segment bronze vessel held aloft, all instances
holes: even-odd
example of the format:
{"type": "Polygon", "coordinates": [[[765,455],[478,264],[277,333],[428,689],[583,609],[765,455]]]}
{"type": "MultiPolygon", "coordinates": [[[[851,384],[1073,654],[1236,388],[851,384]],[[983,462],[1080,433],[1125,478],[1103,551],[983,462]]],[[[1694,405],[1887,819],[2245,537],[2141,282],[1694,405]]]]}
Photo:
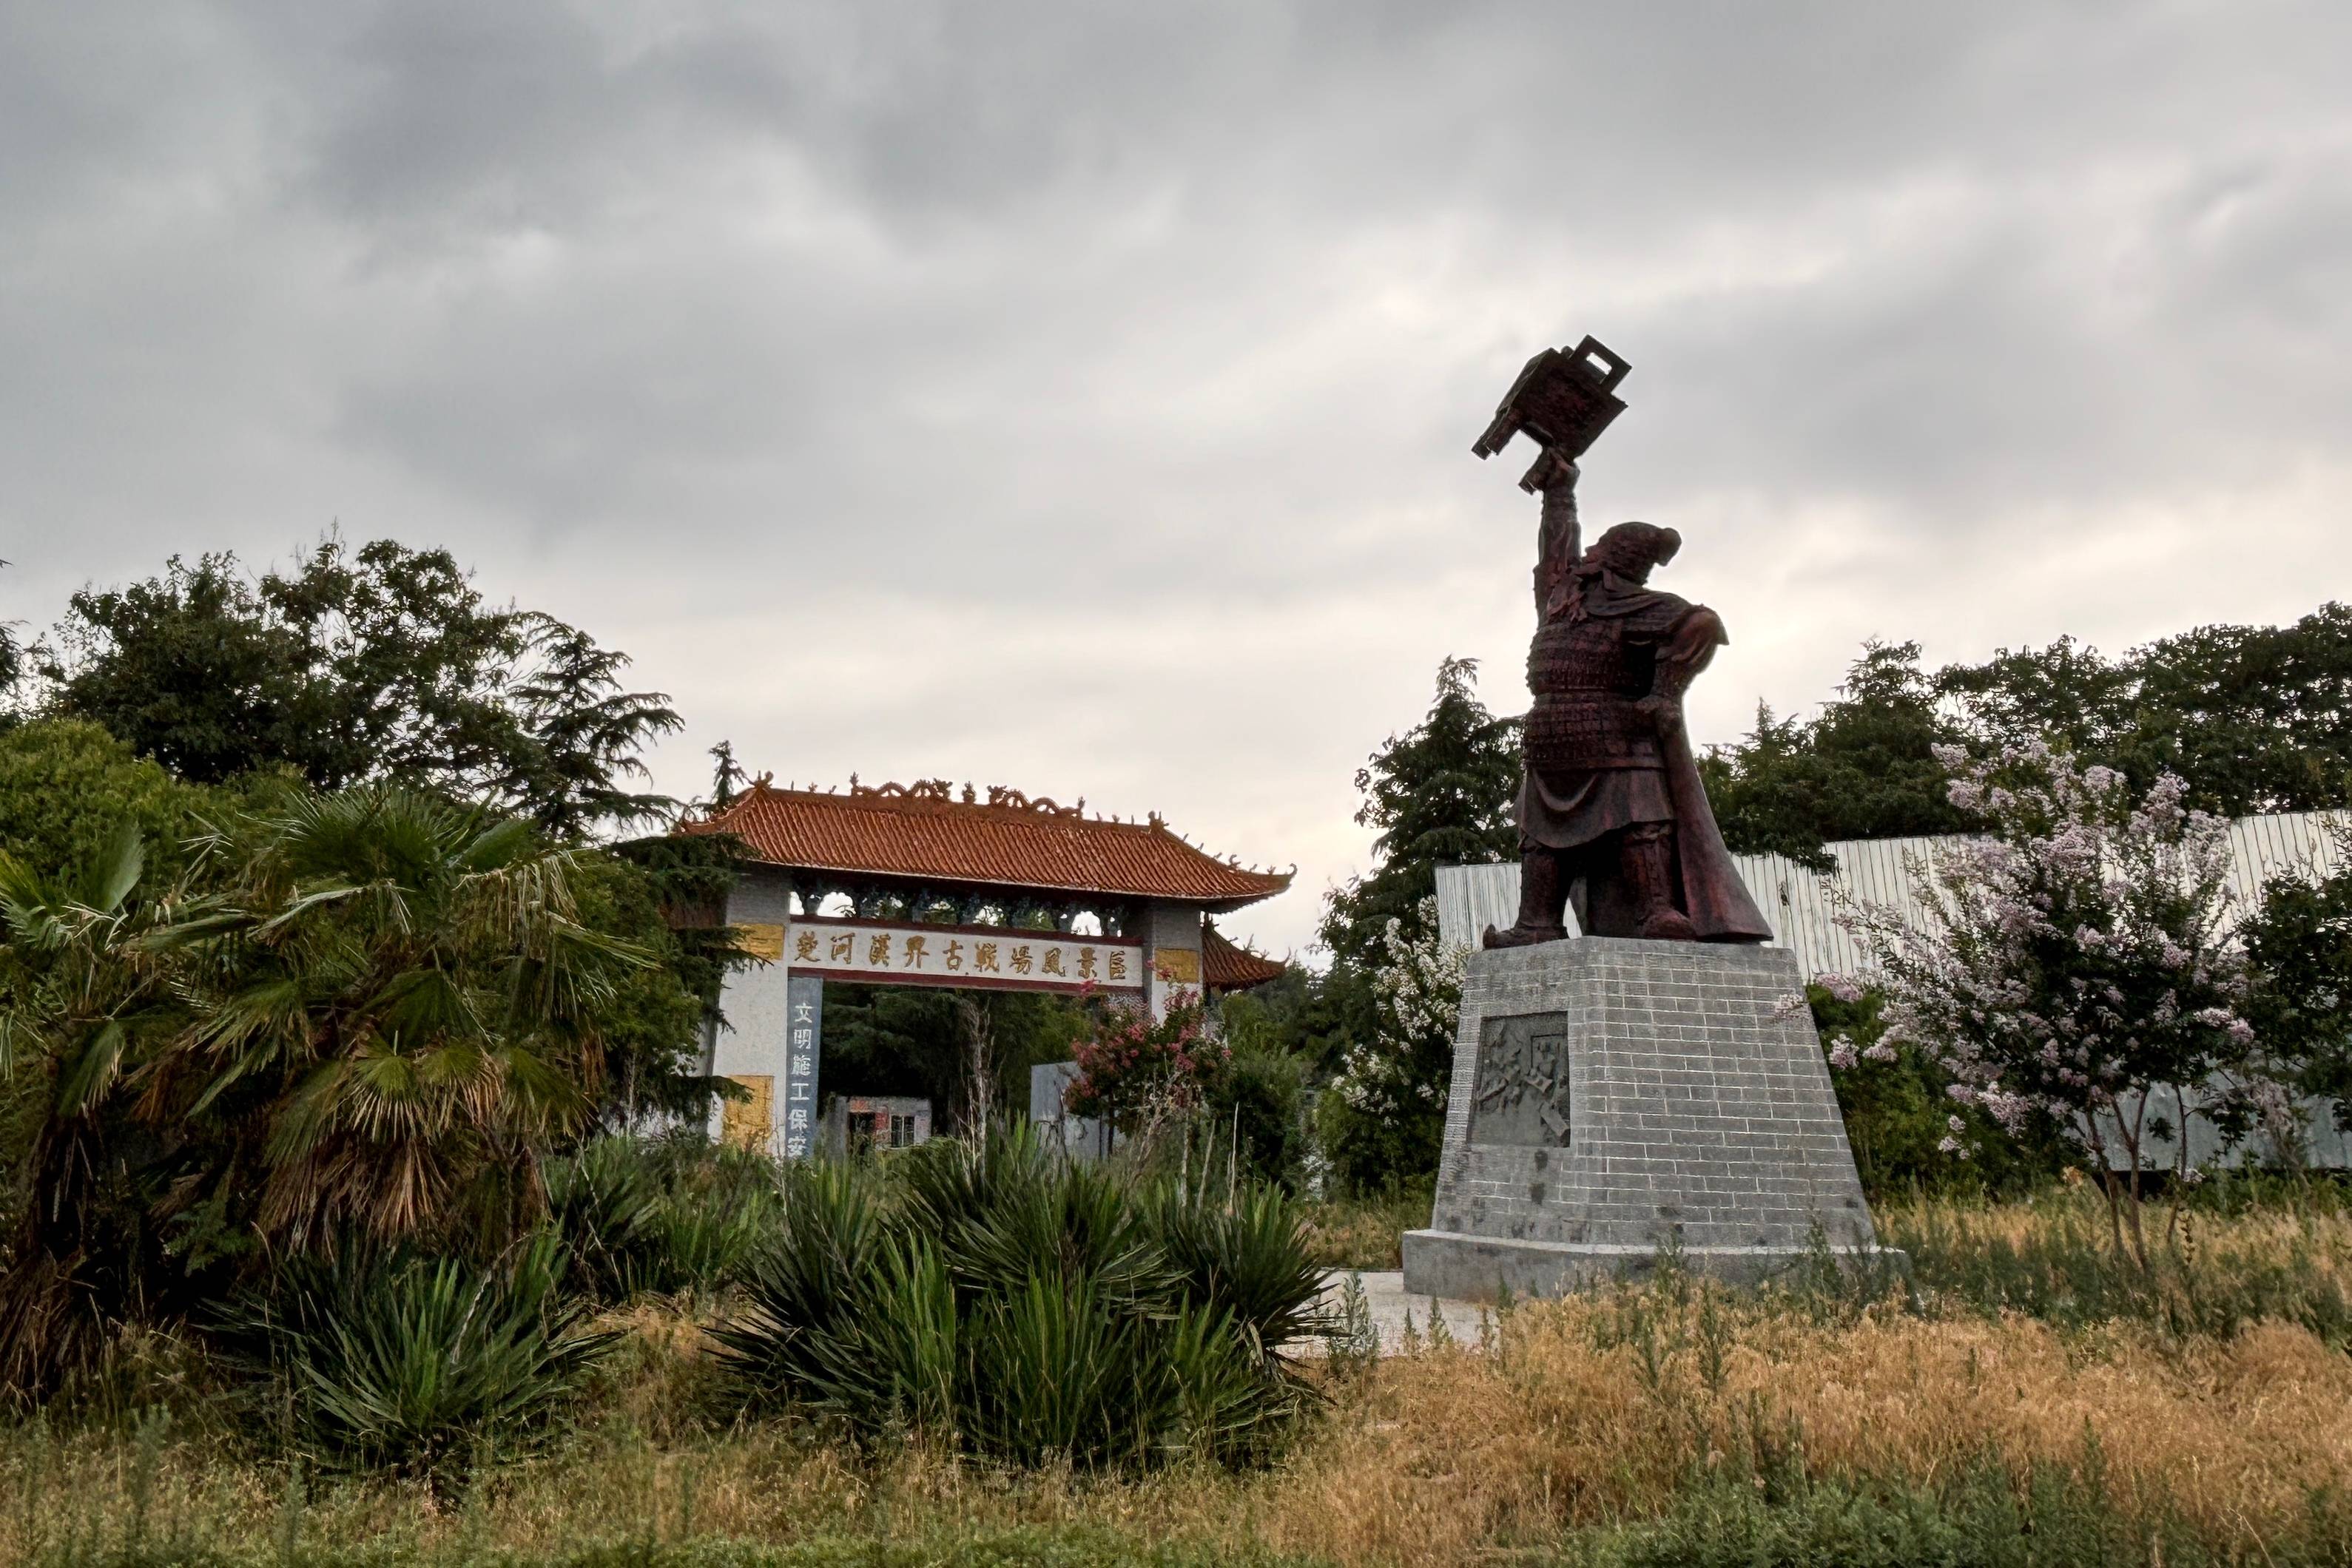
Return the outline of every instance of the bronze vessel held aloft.
{"type": "MultiPolygon", "coordinates": [[[[1492,423],[1472,449],[1481,459],[1491,456],[1523,429],[1549,453],[1570,462],[1580,456],[1626,406],[1613,392],[1631,367],[1589,334],[1571,350],[1547,349],[1531,358],[1502,402],[1492,423]]],[[[1542,458],[1519,483],[1531,493],[1546,463],[1542,458]]]]}

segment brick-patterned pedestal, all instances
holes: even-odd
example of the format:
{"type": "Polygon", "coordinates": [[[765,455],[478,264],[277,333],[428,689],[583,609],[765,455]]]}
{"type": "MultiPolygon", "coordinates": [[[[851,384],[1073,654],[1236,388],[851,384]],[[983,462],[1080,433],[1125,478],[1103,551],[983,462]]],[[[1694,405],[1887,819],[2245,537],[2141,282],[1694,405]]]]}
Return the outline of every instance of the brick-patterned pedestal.
{"type": "Polygon", "coordinates": [[[1492,1299],[1502,1285],[1519,1294],[1551,1294],[1592,1279],[1643,1272],[1675,1239],[1687,1268],[1719,1278],[1749,1282],[1787,1268],[1807,1253],[1815,1223],[1838,1250],[1874,1246],[1874,1235],[1816,1033],[1801,1003],[1803,982],[1794,955],[1778,948],[1588,937],[1470,956],[1432,1228],[1403,1237],[1405,1289],[1447,1298],[1492,1299]]]}

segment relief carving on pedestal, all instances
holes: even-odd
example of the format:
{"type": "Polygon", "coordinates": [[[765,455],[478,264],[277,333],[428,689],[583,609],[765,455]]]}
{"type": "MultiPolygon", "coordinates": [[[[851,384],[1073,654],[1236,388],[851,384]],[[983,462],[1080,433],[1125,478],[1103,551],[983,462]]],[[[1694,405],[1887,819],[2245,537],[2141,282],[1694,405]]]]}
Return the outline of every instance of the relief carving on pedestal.
{"type": "Polygon", "coordinates": [[[1570,1083],[1565,1020],[1559,1013],[1488,1018],[1482,1022],[1468,1142],[1484,1145],[1566,1147],[1570,1140],[1570,1083]]]}

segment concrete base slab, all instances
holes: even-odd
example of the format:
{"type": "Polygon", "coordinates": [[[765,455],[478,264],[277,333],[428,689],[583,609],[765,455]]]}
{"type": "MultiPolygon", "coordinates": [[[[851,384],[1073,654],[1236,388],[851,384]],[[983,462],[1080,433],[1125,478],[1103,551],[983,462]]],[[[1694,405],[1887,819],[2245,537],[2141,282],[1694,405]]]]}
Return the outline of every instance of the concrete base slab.
{"type": "MultiPolygon", "coordinates": [[[[1620,1281],[1637,1281],[1654,1275],[1664,1257],[1657,1247],[1516,1240],[1432,1229],[1408,1232],[1402,1237],[1404,1275],[1417,1290],[1460,1301],[1494,1302],[1506,1289],[1515,1297],[1555,1296],[1586,1286],[1620,1281]]],[[[1683,1248],[1675,1257],[1688,1273],[1738,1286],[1753,1286],[1788,1276],[1815,1256],[1810,1248],[1738,1246],[1683,1248]]],[[[1908,1260],[1894,1249],[1877,1249],[1867,1256],[1880,1267],[1906,1268],[1908,1260]]]]}

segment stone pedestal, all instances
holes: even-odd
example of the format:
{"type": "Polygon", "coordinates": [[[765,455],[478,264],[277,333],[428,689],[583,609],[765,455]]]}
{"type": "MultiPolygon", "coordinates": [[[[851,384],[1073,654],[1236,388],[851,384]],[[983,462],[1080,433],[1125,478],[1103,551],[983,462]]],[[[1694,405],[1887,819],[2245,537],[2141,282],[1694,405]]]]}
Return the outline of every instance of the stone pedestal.
{"type": "Polygon", "coordinates": [[[1793,954],[1780,948],[1585,937],[1521,948],[1477,952],[1469,958],[1432,1228],[1403,1237],[1405,1288],[1412,1292],[1479,1301],[1498,1293],[1550,1294],[1595,1280],[1647,1271],[1662,1249],[1677,1245],[1686,1268],[1728,1281],[1749,1283],[1787,1269],[1807,1255],[1815,1225],[1839,1251],[1874,1246],[1874,1235],[1793,954]]]}

